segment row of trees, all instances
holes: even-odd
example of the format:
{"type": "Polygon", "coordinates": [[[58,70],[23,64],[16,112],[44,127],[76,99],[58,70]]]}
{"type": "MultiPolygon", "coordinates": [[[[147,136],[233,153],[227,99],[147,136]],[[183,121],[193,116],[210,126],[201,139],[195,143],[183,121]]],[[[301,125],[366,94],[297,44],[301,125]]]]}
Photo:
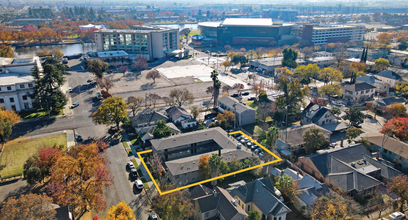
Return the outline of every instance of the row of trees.
{"type": "Polygon", "coordinates": [[[24,44],[33,43],[42,43],[61,42],[64,36],[68,36],[61,31],[55,31],[48,28],[42,28],[37,31],[20,31],[22,32],[6,31],[7,30],[0,31],[0,41],[3,43],[11,44],[12,43],[24,44]]]}

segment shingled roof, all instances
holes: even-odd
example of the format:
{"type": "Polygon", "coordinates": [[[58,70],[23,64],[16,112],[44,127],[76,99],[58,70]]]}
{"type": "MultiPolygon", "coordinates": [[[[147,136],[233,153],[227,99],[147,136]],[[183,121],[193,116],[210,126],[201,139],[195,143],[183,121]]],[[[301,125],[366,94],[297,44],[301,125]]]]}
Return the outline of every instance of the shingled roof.
{"type": "Polygon", "coordinates": [[[385,70],[381,72],[376,75],[391,79],[396,80],[397,80],[401,79],[401,76],[395,72],[390,70],[385,70]]]}
{"type": "Polygon", "coordinates": [[[248,106],[241,103],[236,99],[228,96],[222,96],[218,101],[226,106],[232,110],[234,110],[233,104],[234,105],[236,102],[237,104],[235,108],[237,113],[242,113],[248,110],[253,111],[254,111],[254,109],[248,106]]]}

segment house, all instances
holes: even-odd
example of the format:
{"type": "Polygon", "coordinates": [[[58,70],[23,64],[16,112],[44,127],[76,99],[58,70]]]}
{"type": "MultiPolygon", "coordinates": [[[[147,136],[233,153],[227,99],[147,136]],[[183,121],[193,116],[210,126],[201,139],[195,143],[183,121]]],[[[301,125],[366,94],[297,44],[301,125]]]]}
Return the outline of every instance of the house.
{"type": "Polygon", "coordinates": [[[202,185],[199,185],[192,188],[190,192],[192,202],[196,211],[197,220],[214,219],[219,216],[219,219],[232,220],[245,220],[247,213],[238,205],[236,200],[225,190],[219,187],[216,187],[212,190],[202,185]]]}
{"type": "Polygon", "coordinates": [[[386,82],[390,84],[391,88],[395,88],[395,87],[398,83],[402,81],[402,77],[398,74],[393,71],[389,70],[384,70],[376,75],[377,78],[384,82],[386,82]]]}
{"type": "Polygon", "coordinates": [[[240,207],[247,212],[255,210],[260,214],[262,219],[267,220],[286,220],[286,216],[291,210],[283,203],[283,199],[279,190],[275,189],[274,185],[270,178],[266,177],[267,178],[261,178],[254,181],[241,186],[234,187],[227,189],[232,197],[237,200],[238,206],[242,206],[240,207]]]}
{"type": "Polygon", "coordinates": [[[175,124],[177,124],[181,123],[181,121],[187,120],[192,118],[192,117],[185,109],[180,107],[173,106],[165,110],[166,114],[171,121],[175,124]]]}
{"type": "MultiPolygon", "coordinates": [[[[138,127],[135,128],[136,132],[140,137],[144,144],[149,140],[153,139],[153,132],[156,127],[156,125],[152,125],[154,126],[138,127]]],[[[181,133],[181,132],[174,124],[170,122],[165,125],[169,127],[173,130],[172,131],[171,135],[176,135],[181,133]]]]}
{"type": "Polygon", "coordinates": [[[251,150],[242,146],[239,142],[220,127],[213,128],[195,131],[176,135],[165,138],[155,139],[150,140],[153,152],[159,153],[162,157],[171,182],[177,186],[182,186],[202,180],[198,169],[198,163],[200,156],[207,154],[209,155],[218,154],[224,162],[230,162],[235,159],[239,160],[243,160],[254,156],[251,150]]]}
{"type": "Polygon", "coordinates": [[[376,101],[377,105],[383,107],[387,107],[392,104],[397,103],[405,103],[406,100],[402,97],[389,96],[391,97],[386,97],[378,100],[376,101]]]}
{"type": "Polygon", "coordinates": [[[302,170],[318,180],[327,184],[332,189],[336,191],[340,189],[346,194],[355,198],[362,197],[377,191],[379,185],[382,185],[381,180],[390,179],[397,175],[393,168],[389,166],[372,159],[370,151],[362,144],[358,144],[351,146],[319,151],[316,154],[299,158],[297,164],[302,170]]]}
{"type": "Polygon", "coordinates": [[[137,115],[131,118],[132,124],[135,127],[141,127],[155,125],[158,120],[165,120],[166,122],[168,121],[168,117],[161,113],[154,111],[156,110],[145,109],[137,115]]]}
{"type": "Polygon", "coordinates": [[[320,126],[323,126],[327,124],[335,123],[335,117],[328,108],[320,106],[320,105],[310,102],[310,104],[303,110],[301,118],[301,124],[303,125],[313,123],[320,126]]]}
{"type": "Polygon", "coordinates": [[[356,78],[356,83],[360,83],[365,82],[377,88],[374,90],[379,93],[388,93],[390,88],[390,84],[382,81],[373,75],[369,74],[368,74],[364,76],[360,76],[356,78]]]}
{"type": "Polygon", "coordinates": [[[312,123],[310,124],[304,125],[297,127],[290,127],[279,132],[279,137],[277,145],[280,145],[277,147],[283,150],[284,149],[297,150],[301,148],[304,143],[303,139],[303,135],[308,129],[312,128],[316,128],[320,129],[321,133],[326,137],[326,139],[330,141],[330,135],[333,133],[319,126],[312,123]]]}
{"type": "Polygon", "coordinates": [[[344,98],[349,100],[362,101],[368,100],[373,98],[375,91],[376,87],[369,84],[365,82],[358,82],[360,83],[350,84],[346,84],[342,85],[343,89],[344,98]]]}
{"type": "Polygon", "coordinates": [[[408,144],[401,141],[392,137],[387,136],[383,134],[377,133],[379,134],[372,134],[364,137],[364,140],[366,140],[371,144],[370,149],[376,152],[380,152],[383,158],[387,160],[392,162],[398,168],[402,168],[402,170],[408,170],[408,144]]]}
{"type": "Polygon", "coordinates": [[[236,118],[237,122],[239,126],[256,123],[256,110],[248,106],[241,103],[236,99],[228,96],[222,96],[218,101],[219,108],[222,113],[226,110],[233,112],[236,118]]]}
{"type": "Polygon", "coordinates": [[[306,173],[302,173],[297,172],[293,169],[287,168],[282,171],[276,168],[272,171],[275,171],[274,177],[277,178],[280,176],[287,175],[292,178],[292,180],[297,182],[297,187],[299,194],[295,198],[297,202],[294,203],[294,207],[299,211],[303,212],[303,211],[307,212],[307,207],[312,206],[317,199],[321,196],[326,195],[332,193],[326,183],[322,183],[312,177],[306,173]]]}
{"type": "Polygon", "coordinates": [[[181,125],[184,129],[191,128],[197,126],[197,122],[196,119],[192,118],[188,119],[181,121],[181,125]]]}

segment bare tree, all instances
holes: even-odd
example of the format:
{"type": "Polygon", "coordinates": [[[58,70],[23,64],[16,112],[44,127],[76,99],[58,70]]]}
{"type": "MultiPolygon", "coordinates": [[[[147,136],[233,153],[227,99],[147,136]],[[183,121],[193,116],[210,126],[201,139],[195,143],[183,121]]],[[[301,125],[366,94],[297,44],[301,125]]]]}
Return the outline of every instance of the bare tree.
{"type": "Polygon", "coordinates": [[[228,85],[224,85],[222,88],[223,92],[229,93],[229,91],[233,89],[232,87],[228,85]]]}
{"type": "Polygon", "coordinates": [[[150,165],[151,169],[150,169],[152,172],[156,177],[160,177],[163,173],[162,173],[164,170],[162,163],[162,156],[155,152],[154,151],[148,160],[147,159],[147,164],[150,165]]]}
{"type": "Polygon", "coordinates": [[[244,89],[244,85],[241,83],[235,83],[232,88],[237,90],[238,92],[239,94],[240,92],[240,90],[244,89]]]}
{"type": "Polygon", "coordinates": [[[150,95],[149,93],[147,97],[149,100],[151,104],[152,102],[154,109],[155,107],[155,106],[158,100],[162,99],[161,98],[158,94],[154,93],[150,93],[150,95]]]}
{"type": "Polygon", "coordinates": [[[343,48],[345,47],[341,47],[337,48],[334,52],[334,56],[337,63],[337,69],[343,61],[348,57],[348,55],[345,49],[343,48]]]}
{"type": "Polygon", "coordinates": [[[132,66],[136,71],[141,71],[148,68],[147,58],[141,55],[136,56],[133,60],[134,62],[132,66]]]}
{"type": "Polygon", "coordinates": [[[132,111],[134,117],[136,113],[139,109],[140,109],[141,105],[143,102],[143,98],[141,97],[137,97],[137,98],[133,96],[129,96],[127,100],[128,106],[132,111]]]}
{"type": "Polygon", "coordinates": [[[118,69],[123,75],[124,77],[125,75],[125,74],[128,69],[128,67],[124,65],[122,67],[121,65],[118,69]]]}
{"type": "Polygon", "coordinates": [[[155,83],[155,80],[158,78],[161,78],[161,76],[158,70],[154,69],[150,71],[149,71],[147,75],[146,74],[146,79],[152,79],[154,82],[152,83],[155,83]]]}
{"type": "Polygon", "coordinates": [[[183,90],[178,89],[174,89],[170,91],[169,97],[172,101],[173,104],[178,106],[180,107],[186,104],[190,104],[194,101],[194,97],[191,92],[185,89],[183,90]]]}
{"type": "Polygon", "coordinates": [[[253,84],[255,84],[258,77],[257,73],[253,73],[253,74],[248,75],[248,78],[253,80],[253,84]]]}
{"type": "Polygon", "coordinates": [[[104,77],[104,78],[99,79],[95,80],[97,81],[97,86],[98,84],[99,88],[104,89],[108,92],[110,91],[108,90],[115,86],[114,85],[111,79],[109,78],[104,77]]]}

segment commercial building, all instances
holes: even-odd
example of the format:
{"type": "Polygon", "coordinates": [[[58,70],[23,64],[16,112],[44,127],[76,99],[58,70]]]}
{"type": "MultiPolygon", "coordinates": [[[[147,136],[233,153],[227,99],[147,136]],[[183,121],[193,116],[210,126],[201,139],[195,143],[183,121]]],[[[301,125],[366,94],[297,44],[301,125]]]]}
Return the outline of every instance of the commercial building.
{"type": "Polygon", "coordinates": [[[283,23],[279,21],[274,21],[270,18],[228,18],[221,22],[207,22],[197,23],[201,31],[201,34],[207,38],[216,38],[219,44],[240,45],[267,46],[271,46],[291,44],[295,43],[297,40],[297,36],[291,33],[293,24],[289,23],[283,23]]]}
{"type": "Polygon", "coordinates": [[[34,79],[31,75],[31,71],[34,66],[37,66],[42,71],[42,67],[40,61],[38,57],[34,55],[24,55],[14,58],[0,58],[0,106],[4,106],[6,109],[11,110],[18,112],[26,110],[29,110],[33,108],[32,101],[29,95],[33,93],[35,84],[34,79]]]}
{"type": "Polygon", "coordinates": [[[243,147],[239,142],[220,127],[217,127],[208,129],[185,133],[164,138],[150,140],[153,151],[159,153],[162,157],[168,173],[170,181],[178,187],[190,184],[201,180],[198,166],[198,162],[201,155],[207,154],[209,155],[218,154],[224,162],[230,162],[235,159],[242,160],[252,157],[253,155],[250,149],[243,147]]]}
{"type": "Polygon", "coordinates": [[[351,41],[359,42],[363,42],[363,37],[365,33],[365,26],[354,26],[342,25],[320,26],[315,26],[311,24],[307,24],[299,27],[298,33],[305,44],[316,45],[321,45],[331,43],[335,43],[339,42],[343,43],[351,41]]]}
{"type": "Polygon", "coordinates": [[[177,29],[156,28],[143,26],[135,26],[135,30],[125,30],[103,29],[94,32],[97,49],[98,52],[122,50],[129,54],[136,55],[142,55],[150,59],[166,57],[166,54],[179,49],[179,30],[177,29]]]}
{"type": "Polygon", "coordinates": [[[105,29],[105,26],[103,25],[97,25],[89,24],[87,25],[78,25],[78,27],[82,32],[93,31],[99,30],[101,29],[105,29]]]}

